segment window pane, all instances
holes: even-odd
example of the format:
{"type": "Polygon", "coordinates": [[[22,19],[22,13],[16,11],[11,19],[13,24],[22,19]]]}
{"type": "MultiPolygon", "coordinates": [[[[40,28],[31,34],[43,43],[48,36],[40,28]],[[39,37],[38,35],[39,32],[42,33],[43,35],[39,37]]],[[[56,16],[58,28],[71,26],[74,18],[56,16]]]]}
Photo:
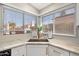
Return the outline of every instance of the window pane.
{"type": "Polygon", "coordinates": [[[16,33],[14,34],[19,34],[23,33],[23,14],[12,10],[6,9],[4,11],[4,34],[11,34],[16,33]]]}
{"type": "Polygon", "coordinates": [[[58,12],[54,14],[55,19],[56,17],[60,17],[61,16],[61,12],[58,12]]]}
{"type": "Polygon", "coordinates": [[[24,14],[24,29],[25,33],[33,31],[36,31],[36,16],[35,16],[28,14],[24,14]]]}
{"type": "Polygon", "coordinates": [[[51,34],[49,35],[51,36],[53,29],[53,19],[54,21],[53,15],[46,15],[48,16],[44,16],[43,19],[43,32],[47,34],[51,34]]]}
{"type": "Polygon", "coordinates": [[[23,14],[18,12],[15,12],[15,20],[14,20],[16,25],[15,30],[17,34],[22,33],[24,33],[23,28],[23,14]]]}
{"type": "Polygon", "coordinates": [[[65,14],[70,14],[75,13],[75,8],[70,8],[72,9],[65,10],[65,14]]]}
{"type": "Polygon", "coordinates": [[[58,33],[63,34],[67,34],[74,35],[74,23],[75,19],[74,15],[67,15],[65,16],[60,17],[56,18],[55,19],[55,32],[58,33]]]}
{"type": "Polygon", "coordinates": [[[52,23],[53,17],[53,15],[47,15],[49,16],[44,16],[43,19],[43,24],[48,24],[52,23]]]}

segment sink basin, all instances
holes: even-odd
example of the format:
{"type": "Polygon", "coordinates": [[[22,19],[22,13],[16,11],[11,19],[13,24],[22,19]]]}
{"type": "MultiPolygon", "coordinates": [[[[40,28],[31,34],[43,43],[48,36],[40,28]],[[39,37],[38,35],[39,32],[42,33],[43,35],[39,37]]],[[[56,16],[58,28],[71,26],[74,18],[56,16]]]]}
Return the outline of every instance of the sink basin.
{"type": "Polygon", "coordinates": [[[46,39],[31,39],[27,42],[48,42],[48,40],[46,39]]]}

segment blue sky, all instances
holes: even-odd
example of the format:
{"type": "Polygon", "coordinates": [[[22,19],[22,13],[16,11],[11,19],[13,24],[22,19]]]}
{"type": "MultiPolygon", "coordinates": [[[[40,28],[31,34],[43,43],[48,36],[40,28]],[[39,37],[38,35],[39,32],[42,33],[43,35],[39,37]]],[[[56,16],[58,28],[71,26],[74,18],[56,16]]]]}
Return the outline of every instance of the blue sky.
{"type": "MultiPolygon", "coordinates": [[[[23,13],[16,12],[11,10],[7,10],[6,8],[4,15],[4,23],[11,22],[15,22],[17,26],[22,26],[23,25],[23,13]]],[[[32,22],[35,23],[35,21],[36,17],[29,15],[24,15],[25,16],[24,19],[25,19],[24,22],[26,24],[28,24],[32,22]]]]}
{"type": "Polygon", "coordinates": [[[25,15],[24,16],[24,20],[25,18],[24,22],[25,24],[29,24],[33,22],[34,24],[36,20],[36,17],[35,17],[31,15],[27,15],[29,14],[25,15]]]}
{"type": "Polygon", "coordinates": [[[22,24],[23,20],[22,22],[23,16],[22,17],[23,14],[9,10],[5,10],[4,17],[4,23],[11,22],[15,22],[17,26],[22,26],[23,22],[22,24]]]}
{"type": "MultiPolygon", "coordinates": [[[[17,26],[22,26],[23,24],[23,13],[15,12],[17,11],[7,10],[6,8],[4,15],[4,23],[11,22],[15,22],[17,26]]],[[[24,19],[24,24],[29,24],[33,22],[34,23],[35,23],[36,17],[28,14],[25,14],[24,17],[25,21],[24,19]]],[[[45,16],[43,18],[43,24],[47,24],[51,23],[51,20],[53,20],[53,14],[45,16]]]]}
{"type": "Polygon", "coordinates": [[[53,15],[52,14],[50,15],[44,16],[43,19],[43,24],[47,24],[51,23],[51,22],[53,19],[53,15]]]}

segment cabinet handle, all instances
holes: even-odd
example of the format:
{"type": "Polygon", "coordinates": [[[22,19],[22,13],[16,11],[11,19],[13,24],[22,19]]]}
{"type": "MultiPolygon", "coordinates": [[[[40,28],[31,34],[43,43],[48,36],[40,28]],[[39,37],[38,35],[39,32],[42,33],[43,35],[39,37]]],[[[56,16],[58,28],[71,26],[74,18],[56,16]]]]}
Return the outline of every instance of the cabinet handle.
{"type": "Polygon", "coordinates": [[[9,53],[7,52],[2,52],[4,53],[0,53],[0,56],[5,55],[9,55],[9,53]]]}

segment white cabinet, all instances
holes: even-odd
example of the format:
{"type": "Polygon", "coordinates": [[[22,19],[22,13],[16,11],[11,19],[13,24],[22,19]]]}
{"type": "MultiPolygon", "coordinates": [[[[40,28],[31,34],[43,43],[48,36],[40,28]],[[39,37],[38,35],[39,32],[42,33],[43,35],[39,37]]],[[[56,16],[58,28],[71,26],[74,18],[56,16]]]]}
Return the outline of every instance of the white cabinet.
{"type": "Polygon", "coordinates": [[[27,45],[27,50],[26,48],[27,52],[27,56],[46,56],[47,55],[47,51],[48,45],[39,45],[35,44],[37,45],[27,45]]]}
{"type": "Polygon", "coordinates": [[[19,46],[15,48],[12,48],[11,51],[11,56],[26,56],[26,45],[22,46],[19,46]]]}
{"type": "Polygon", "coordinates": [[[79,54],[74,53],[70,52],[70,56],[79,56],[79,54]]]}
{"type": "Polygon", "coordinates": [[[48,55],[51,56],[69,56],[69,52],[65,50],[52,46],[49,45],[48,51],[48,55]]]}

